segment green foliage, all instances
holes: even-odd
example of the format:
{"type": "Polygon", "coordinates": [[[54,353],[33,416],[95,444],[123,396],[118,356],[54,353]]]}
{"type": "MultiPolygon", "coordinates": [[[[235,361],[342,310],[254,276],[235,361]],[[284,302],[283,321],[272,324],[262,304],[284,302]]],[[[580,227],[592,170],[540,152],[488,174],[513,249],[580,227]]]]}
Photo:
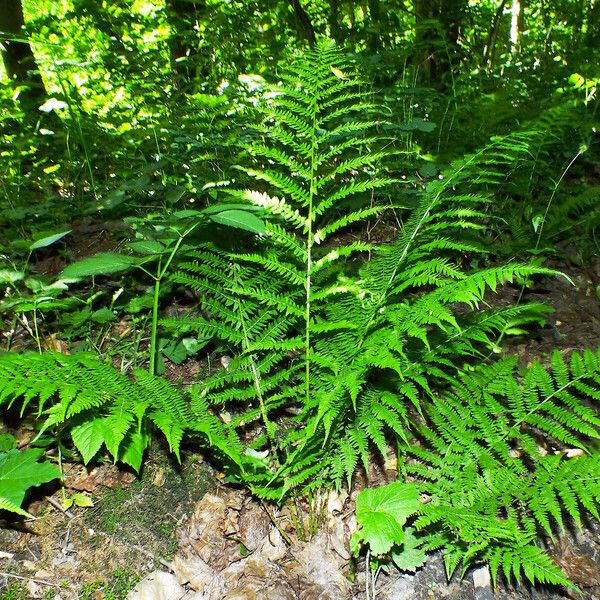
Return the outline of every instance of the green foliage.
{"type": "MultiPolygon", "coordinates": [[[[61,314],[78,302],[69,289],[75,279],[120,274],[134,296],[125,309],[139,316],[151,311],[149,373],[138,369],[128,375],[90,354],[0,355],[0,404],[31,412],[41,421],[41,434],[62,443],[69,435],[86,464],[104,451],[138,469],[153,430],[161,432],[176,455],[184,435],[209,445],[231,480],[247,486],[260,497],[281,501],[327,484],[343,485],[374,456],[399,445],[408,457],[403,472],[417,480],[363,493],[357,505],[362,528],[355,540],[410,571],[422,564],[424,550],[445,549],[448,571],[487,559],[494,573],[564,584],[564,578],[534,542],[540,532],[551,535],[567,516],[579,523],[584,510],[597,517],[596,496],[585,477],[597,477],[592,456],[570,458],[551,452],[585,446],[586,437],[596,437],[597,419],[583,397],[597,398],[595,387],[587,382],[596,360],[586,355],[568,368],[555,357],[550,374],[536,365],[520,378],[512,362],[488,363],[506,335],[523,334],[530,323],[542,323],[548,310],[542,305],[490,307],[488,297],[506,282],[526,286],[533,278],[555,273],[534,261],[484,267],[488,254],[513,257],[552,251],[551,244],[585,234],[592,242],[598,222],[596,187],[562,195],[574,155],[593,163],[598,55],[589,35],[598,19],[595,8],[573,17],[570,2],[527,4],[527,29],[518,41],[510,40],[509,19],[492,3],[438,2],[379,11],[379,3],[303,3],[274,2],[268,7],[227,2],[64,3],[35,0],[26,7],[28,27],[49,90],[39,113],[1,93],[1,212],[3,254],[11,266],[0,271],[4,292],[0,312],[12,318],[7,347],[15,337],[17,320],[42,349],[42,315],[61,314]],[[72,229],[74,216],[106,222],[124,215],[135,234],[121,251],[97,253],[67,267],[59,281],[35,275],[15,257],[24,251],[40,257],[72,229]],[[157,377],[164,355],[177,364],[202,349],[222,355],[221,367],[184,391],[157,377]],[[313,30],[342,42],[351,59],[323,41],[283,68],[278,60],[290,46],[301,45],[313,30]],[[197,300],[183,319],[171,317],[157,320],[163,298],[183,288],[197,300]],[[394,219],[395,239],[375,244],[372,225],[394,219]],[[356,76],[357,65],[376,74],[377,90],[356,76]],[[589,60],[570,81],[578,45],[589,60]],[[551,444],[547,457],[536,449],[551,444]]],[[[115,318],[117,291],[109,307],[93,310],[91,298],[79,319],[105,325],[115,318]]]]}
{"type": "Polygon", "coordinates": [[[134,380],[127,377],[108,364],[91,355],[81,354],[70,356],[57,353],[31,353],[17,354],[8,353],[0,355],[0,403],[10,407],[20,405],[21,415],[31,405],[41,422],[41,433],[48,430],[65,429],[70,433],[73,443],[86,463],[92,460],[104,446],[114,459],[129,464],[136,470],[140,469],[144,452],[150,442],[151,430],[156,429],[163,434],[171,450],[178,456],[184,429],[188,427],[199,434],[204,433],[211,440],[214,433],[219,438],[218,425],[210,415],[200,413],[201,401],[195,404],[196,412],[192,419],[185,395],[162,379],[153,376],[142,370],[134,370],[134,380]]]}
{"type": "Polygon", "coordinates": [[[20,507],[28,489],[43,484],[61,476],[57,467],[48,461],[40,461],[44,454],[43,450],[31,449],[20,451],[16,449],[12,449],[7,452],[0,452],[0,509],[27,516],[30,515],[20,507]]]}
{"type": "Polygon", "coordinates": [[[417,488],[411,485],[400,482],[396,482],[385,486],[374,489],[366,489],[357,497],[356,508],[356,515],[360,528],[353,538],[353,545],[356,550],[360,543],[367,544],[373,554],[380,555],[388,553],[394,545],[403,545],[405,532],[404,525],[409,517],[413,516],[419,511],[421,504],[417,488]]]}
{"type": "MultiPolygon", "coordinates": [[[[379,488],[391,504],[416,488],[425,501],[413,511],[413,526],[419,531],[423,549],[429,551],[442,548],[449,577],[459,565],[463,571],[481,561],[489,563],[494,581],[500,569],[507,580],[524,576],[531,582],[572,585],[561,571],[535,542],[540,534],[553,538],[558,529],[564,529],[567,518],[580,528],[587,514],[597,519],[600,499],[596,482],[600,474],[600,456],[587,450],[591,441],[600,439],[600,416],[591,403],[600,399],[600,353],[573,353],[569,363],[556,351],[547,370],[536,362],[524,372],[518,370],[515,359],[506,359],[491,365],[481,365],[471,373],[463,373],[455,380],[451,390],[432,397],[422,405],[423,420],[415,426],[416,440],[400,448],[404,456],[403,472],[413,483],[398,483],[379,488]]],[[[368,533],[370,515],[358,510],[374,491],[366,490],[357,505],[357,519],[366,533],[359,538],[370,544],[374,554],[384,555],[389,549],[378,544],[368,533]]],[[[399,534],[394,543],[401,545],[404,538],[399,534]]]]}
{"type": "Polygon", "coordinates": [[[458,253],[482,253],[474,233],[482,229],[490,190],[504,179],[506,170],[529,152],[529,136],[521,133],[494,140],[489,146],[452,164],[441,178],[420,191],[412,189],[403,196],[414,208],[406,212],[397,242],[376,247],[358,240],[338,247],[332,240],[391,205],[379,191],[397,181],[390,177],[377,177],[377,164],[394,150],[384,149],[386,140],[375,133],[378,122],[368,117],[376,111],[337,51],[325,43],[308,52],[284,72],[264,108],[265,118],[260,140],[252,145],[252,152],[263,168],[245,169],[265,187],[258,190],[228,191],[231,196],[248,201],[267,212],[266,232],[250,252],[230,251],[208,243],[189,253],[172,280],[193,290],[199,295],[199,312],[181,322],[170,318],[161,323],[180,335],[195,332],[199,339],[217,338],[230,352],[233,360],[201,382],[202,394],[220,413],[239,445],[253,432],[235,479],[247,483],[256,494],[275,500],[332,481],[350,480],[359,462],[366,464],[373,448],[385,455],[388,435],[401,439],[407,437],[409,405],[420,408],[421,396],[459,367],[458,361],[496,351],[498,337],[544,318],[544,308],[537,305],[474,311],[486,293],[507,281],[525,283],[530,277],[552,272],[533,264],[513,264],[469,272],[451,258],[458,253]],[[370,251],[371,261],[359,258],[370,251]]]}

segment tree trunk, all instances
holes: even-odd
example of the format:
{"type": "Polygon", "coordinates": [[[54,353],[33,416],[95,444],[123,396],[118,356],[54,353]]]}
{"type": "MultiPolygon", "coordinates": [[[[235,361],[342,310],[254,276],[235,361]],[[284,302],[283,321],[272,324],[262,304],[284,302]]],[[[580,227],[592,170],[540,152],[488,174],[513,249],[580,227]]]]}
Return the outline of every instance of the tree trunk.
{"type": "Polygon", "coordinates": [[[586,32],[585,45],[589,48],[593,49],[600,48],[600,0],[590,0],[589,5],[586,22],[586,32]]]}
{"type": "Polygon", "coordinates": [[[46,90],[31,48],[30,44],[23,40],[24,34],[23,30],[24,22],[21,0],[0,0],[0,31],[4,32],[5,36],[12,39],[2,40],[0,45],[3,62],[8,75],[16,84],[26,86],[26,89],[20,93],[21,100],[37,101],[46,95],[46,90]]]}
{"type": "Polygon", "coordinates": [[[483,58],[487,68],[492,67],[495,46],[502,17],[507,0],[502,0],[495,13],[484,50],[483,58]]]}
{"type": "Polygon", "coordinates": [[[341,31],[339,25],[340,9],[339,0],[330,0],[329,6],[330,7],[327,19],[329,32],[329,37],[333,39],[339,45],[342,41],[341,31]]]}
{"type": "Polygon", "coordinates": [[[308,14],[300,3],[300,0],[288,0],[293,10],[297,29],[300,39],[308,41],[309,44],[312,48],[316,43],[316,37],[312,23],[308,14]]]}
{"type": "Polygon", "coordinates": [[[520,38],[524,23],[524,19],[523,0],[512,0],[511,15],[510,41],[511,43],[511,53],[514,54],[520,48],[520,38]]]}
{"type": "Polygon", "coordinates": [[[369,15],[370,19],[371,31],[368,37],[368,42],[369,50],[375,54],[378,50],[381,44],[380,36],[381,34],[380,27],[381,9],[379,0],[368,0],[369,15]]]}
{"type": "Polygon", "coordinates": [[[430,82],[442,87],[447,86],[446,76],[451,75],[458,67],[460,61],[459,42],[461,26],[467,6],[467,0],[414,0],[413,6],[416,22],[416,43],[420,57],[419,62],[430,82]]]}

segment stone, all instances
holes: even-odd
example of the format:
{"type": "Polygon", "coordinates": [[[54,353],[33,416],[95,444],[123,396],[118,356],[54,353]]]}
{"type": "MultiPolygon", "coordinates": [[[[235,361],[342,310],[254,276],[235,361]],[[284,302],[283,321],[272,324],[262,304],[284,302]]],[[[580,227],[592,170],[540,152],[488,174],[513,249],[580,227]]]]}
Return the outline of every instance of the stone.
{"type": "Polygon", "coordinates": [[[175,576],[169,573],[158,571],[154,571],[138,583],[133,590],[128,593],[125,600],[180,600],[185,596],[186,592],[184,588],[179,584],[175,576]]]}

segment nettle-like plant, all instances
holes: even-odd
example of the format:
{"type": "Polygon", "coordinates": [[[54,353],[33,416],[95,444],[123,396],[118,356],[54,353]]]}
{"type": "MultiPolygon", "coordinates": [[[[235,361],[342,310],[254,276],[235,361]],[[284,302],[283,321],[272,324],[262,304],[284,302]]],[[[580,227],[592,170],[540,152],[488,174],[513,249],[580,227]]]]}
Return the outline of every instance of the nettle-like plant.
{"type": "Polygon", "coordinates": [[[209,412],[202,399],[194,397],[194,390],[181,390],[156,375],[158,356],[158,315],[162,285],[168,277],[169,268],[188,238],[196,230],[204,228],[210,223],[255,233],[263,231],[262,221],[245,207],[228,206],[213,206],[200,210],[182,210],[169,215],[150,215],[143,219],[129,220],[137,238],[127,243],[129,253],[100,253],[70,265],[64,270],[59,281],[62,289],[85,278],[138,270],[147,275],[153,283],[147,298],[151,317],[148,371],[135,368],[131,374],[123,373],[108,362],[94,355],[83,353],[71,355],[52,352],[0,353],[0,408],[17,409],[22,416],[28,411],[36,415],[40,428],[36,441],[45,436],[57,445],[72,442],[86,465],[102,451],[139,471],[153,432],[160,432],[166,440],[170,449],[179,459],[179,446],[185,430],[204,435],[217,450],[221,445],[230,446],[221,422],[209,412]],[[192,415],[189,407],[193,403],[195,411],[192,415]]]}
{"type": "Polygon", "coordinates": [[[380,162],[389,157],[388,140],[380,137],[369,96],[333,47],[319,44],[281,73],[265,104],[260,140],[249,149],[256,158],[254,167],[245,171],[260,183],[259,189],[228,192],[238,201],[244,200],[266,211],[266,231],[249,251],[235,252],[208,244],[196,249],[180,267],[173,280],[198,292],[201,313],[181,321],[166,319],[162,326],[220,340],[232,360],[201,382],[201,397],[214,406],[227,426],[242,462],[232,464],[231,478],[246,484],[259,496],[277,500],[325,484],[349,481],[360,461],[366,465],[373,448],[385,456],[389,445],[408,438],[412,410],[416,414],[437,383],[446,380],[464,361],[497,350],[497,337],[517,330],[521,324],[543,319],[544,309],[538,305],[493,309],[484,304],[484,294],[506,281],[524,282],[533,275],[552,272],[533,264],[515,264],[470,272],[461,265],[461,256],[483,252],[470,233],[483,228],[489,190],[505,178],[507,169],[528,153],[528,135],[520,134],[494,140],[488,147],[451,165],[443,178],[401,194],[394,178],[378,176],[380,162]],[[356,226],[393,205],[409,205],[396,242],[375,247],[360,240],[343,243],[356,226]],[[378,191],[394,186],[400,201],[392,203],[378,191]]]}

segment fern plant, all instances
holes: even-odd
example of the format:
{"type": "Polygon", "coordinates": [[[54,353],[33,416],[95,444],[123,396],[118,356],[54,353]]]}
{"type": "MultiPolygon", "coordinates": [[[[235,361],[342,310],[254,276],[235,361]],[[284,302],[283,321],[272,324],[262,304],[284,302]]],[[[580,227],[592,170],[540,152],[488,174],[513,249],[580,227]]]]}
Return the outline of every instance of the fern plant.
{"type": "Polygon", "coordinates": [[[134,370],[133,379],[121,373],[109,364],[92,355],[84,354],[68,355],[48,352],[43,354],[31,353],[4,353],[0,355],[0,405],[7,408],[19,407],[20,414],[31,408],[41,421],[40,433],[58,428],[66,430],[86,464],[97,455],[103,446],[115,459],[128,464],[138,472],[153,429],[162,432],[172,452],[179,458],[179,447],[185,429],[205,435],[216,448],[225,445],[230,455],[235,451],[221,430],[220,422],[206,410],[202,410],[202,401],[196,398],[194,415],[189,411],[190,395],[194,396],[194,391],[182,392],[161,378],[156,377],[141,369],[134,370]]]}
{"type": "MultiPolygon", "coordinates": [[[[556,351],[547,370],[536,362],[522,373],[514,359],[506,359],[492,365],[482,365],[470,373],[461,373],[448,393],[433,396],[422,405],[423,420],[415,426],[417,440],[403,446],[403,473],[412,483],[394,483],[388,490],[388,504],[393,504],[395,497],[404,498],[411,489],[424,500],[420,505],[411,505],[412,524],[420,533],[421,551],[442,549],[449,577],[460,564],[463,573],[472,564],[488,562],[495,583],[500,569],[507,580],[524,576],[530,581],[572,586],[565,575],[536,542],[540,534],[553,538],[569,518],[580,528],[586,514],[598,519],[600,498],[597,482],[600,475],[600,456],[588,450],[591,442],[600,438],[600,415],[594,403],[600,399],[600,354],[587,351],[582,354],[574,353],[568,363],[556,351]]],[[[379,543],[371,530],[370,516],[361,517],[363,528],[354,540],[379,543]]],[[[377,554],[387,554],[395,543],[402,550],[403,539],[401,535],[377,546],[377,554]]]]}
{"type": "Polygon", "coordinates": [[[373,447],[385,454],[388,440],[407,437],[409,405],[418,408],[436,383],[449,377],[464,360],[497,350],[498,336],[545,316],[540,305],[473,310],[485,303],[484,294],[506,281],[526,282],[530,277],[551,272],[534,264],[514,264],[468,273],[455,257],[483,252],[474,234],[484,227],[486,205],[493,187],[503,180],[508,169],[528,155],[530,137],[523,133],[493,140],[489,146],[452,164],[442,178],[423,190],[412,187],[402,194],[394,177],[377,177],[378,163],[388,157],[387,141],[376,134],[379,123],[368,117],[374,112],[359,81],[349,72],[339,52],[329,45],[317,45],[282,73],[266,104],[261,140],[251,148],[257,162],[245,171],[257,179],[257,189],[228,192],[238,201],[250,202],[266,211],[266,232],[249,252],[233,251],[207,244],[195,249],[173,278],[199,294],[199,312],[183,321],[163,320],[162,325],[178,331],[195,331],[203,338],[215,337],[234,358],[203,381],[203,395],[218,411],[231,432],[246,449],[240,471],[230,473],[260,496],[276,499],[326,483],[350,479],[359,461],[366,462],[373,447]],[[408,206],[397,242],[375,248],[360,240],[339,243],[358,223],[392,205],[408,206]],[[391,203],[382,191],[394,185],[399,200],[391,203]]]}

